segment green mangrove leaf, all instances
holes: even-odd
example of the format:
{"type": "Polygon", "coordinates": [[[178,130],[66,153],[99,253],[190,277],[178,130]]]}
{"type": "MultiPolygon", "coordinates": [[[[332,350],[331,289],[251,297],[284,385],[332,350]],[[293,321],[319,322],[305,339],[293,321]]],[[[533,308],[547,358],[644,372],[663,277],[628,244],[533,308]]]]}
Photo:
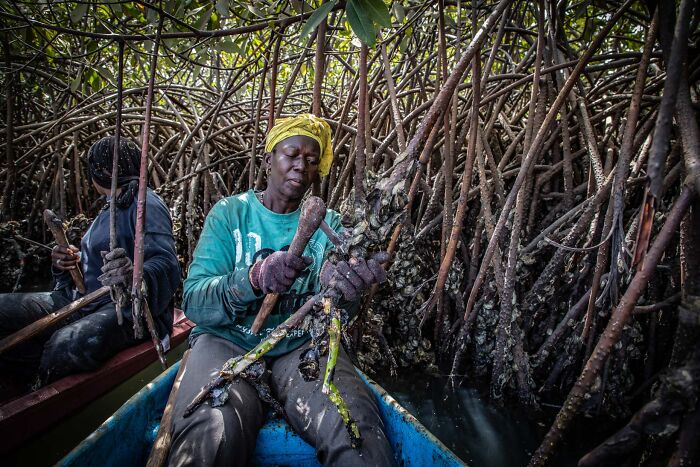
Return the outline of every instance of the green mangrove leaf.
{"type": "Polygon", "coordinates": [[[100,90],[103,86],[103,81],[100,75],[95,69],[91,68],[87,68],[85,74],[88,83],[92,90],[96,92],[100,90]]]}
{"type": "Polygon", "coordinates": [[[120,17],[122,16],[122,5],[118,3],[113,3],[115,4],[108,4],[109,8],[115,16],[120,17]]]}
{"type": "Polygon", "coordinates": [[[375,45],[377,31],[372,20],[369,19],[362,7],[361,0],[348,0],[346,4],[346,12],[348,21],[355,35],[364,43],[371,47],[375,45]]]}
{"type": "Polygon", "coordinates": [[[199,17],[194,26],[197,29],[202,29],[206,26],[209,21],[214,10],[214,8],[208,8],[208,9],[204,11],[200,17],[199,17]]]}
{"type": "Polygon", "coordinates": [[[86,47],[86,51],[90,54],[94,53],[98,50],[99,46],[99,42],[93,39],[89,39],[87,42],[86,47]]]}
{"type": "Polygon", "coordinates": [[[81,73],[78,73],[78,75],[71,82],[70,86],[71,92],[75,93],[79,87],[81,83],[81,77],[82,79],[81,73]]]}
{"type": "Polygon", "coordinates": [[[256,16],[260,18],[266,18],[266,15],[259,9],[253,5],[249,4],[248,6],[247,4],[247,9],[255,16],[256,16]]]}
{"type": "Polygon", "coordinates": [[[147,21],[154,24],[158,22],[159,16],[157,11],[151,8],[146,8],[145,15],[147,21]]]}
{"type": "Polygon", "coordinates": [[[297,14],[301,14],[309,11],[314,8],[307,3],[302,0],[292,0],[290,1],[293,11],[297,14]]]}
{"type": "Polygon", "coordinates": [[[337,4],[337,0],[331,0],[317,8],[304,25],[300,33],[300,39],[305,39],[328,15],[333,8],[337,4]]]}
{"type": "Polygon", "coordinates": [[[401,41],[399,46],[399,50],[403,53],[405,53],[408,49],[409,44],[411,37],[410,35],[406,34],[401,41]]]}
{"type": "Polygon", "coordinates": [[[121,4],[121,8],[124,15],[130,18],[133,18],[139,20],[143,18],[142,11],[138,8],[132,3],[125,3],[121,4]]]}
{"type": "Polygon", "coordinates": [[[391,17],[388,9],[382,0],[360,0],[359,4],[368,14],[372,21],[384,27],[391,27],[391,17]]]}
{"type": "Polygon", "coordinates": [[[240,54],[241,50],[238,44],[236,44],[233,40],[229,39],[223,41],[218,45],[218,49],[223,52],[227,52],[233,54],[240,54]]]}

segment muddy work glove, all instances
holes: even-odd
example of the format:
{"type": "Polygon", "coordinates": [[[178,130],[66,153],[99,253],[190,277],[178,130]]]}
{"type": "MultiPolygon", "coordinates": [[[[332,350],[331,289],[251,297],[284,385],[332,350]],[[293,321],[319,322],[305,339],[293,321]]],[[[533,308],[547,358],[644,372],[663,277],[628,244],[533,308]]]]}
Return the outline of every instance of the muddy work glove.
{"type": "Polygon", "coordinates": [[[249,278],[253,288],[261,291],[266,294],[275,293],[282,293],[287,291],[293,283],[313,261],[312,257],[304,256],[300,257],[289,253],[285,251],[277,251],[252,266],[249,273],[249,278]]]}
{"type": "Polygon", "coordinates": [[[123,248],[116,248],[109,252],[101,252],[104,264],[100,270],[104,273],[97,278],[104,286],[122,288],[126,290],[131,287],[133,275],[133,264],[123,248]]]}
{"type": "Polygon", "coordinates": [[[359,299],[361,295],[371,284],[384,282],[386,279],[386,273],[380,263],[388,261],[388,256],[385,251],[374,254],[370,259],[360,258],[352,258],[347,261],[339,261],[336,265],[327,260],[322,269],[320,277],[320,282],[323,287],[333,287],[342,293],[343,297],[346,301],[355,301],[359,299]]]}

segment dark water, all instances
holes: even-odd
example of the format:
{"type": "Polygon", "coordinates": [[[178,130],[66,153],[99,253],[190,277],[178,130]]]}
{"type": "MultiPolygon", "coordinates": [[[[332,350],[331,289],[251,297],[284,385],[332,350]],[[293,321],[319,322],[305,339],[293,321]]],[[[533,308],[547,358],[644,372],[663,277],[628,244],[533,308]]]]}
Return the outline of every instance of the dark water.
{"type": "Polygon", "coordinates": [[[535,421],[529,419],[525,413],[496,407],[487,403],[474,388],[459,388],[454,391],[448,389],[447,379],[413,374],[409,377],[389,378],[378,377],[379,383],[429,430],[459,457],[471,466],[525,466],[539,443],[538,428],[535,421]]]}
{"type": "MultiPolygon", "coordinates": [[[[397,401],[411,413],[444,444],[469,466],[482,467],[518,467],[527,465],[534,452],[540,444],[560,408],[556,405],[542,404],[543,412],[536,416],[516,408],[498,406],[482,396],[478,390],[472,387],[464,387],[451,390],[447,377],[437,377],[420,374],[413,374],[391,378],[387,376],[374,377],[397,401]]],[[[620,421],[614,422],[605,418],[595,419],[587,418],[579,414],[566,432],[565,441],[561,442],[549,465],[560,467],[576,467],[579,459],[620,428],[620,421]]]]}

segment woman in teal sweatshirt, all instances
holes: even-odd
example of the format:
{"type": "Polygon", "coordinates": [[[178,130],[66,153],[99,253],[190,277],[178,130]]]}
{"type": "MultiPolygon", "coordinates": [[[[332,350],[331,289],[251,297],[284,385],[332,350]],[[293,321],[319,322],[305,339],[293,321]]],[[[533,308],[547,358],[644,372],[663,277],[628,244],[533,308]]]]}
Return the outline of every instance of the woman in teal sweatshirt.
{"type": "MultiPolygon", "coordinates": [[[[191,352],[174,408],[173,441],[169,459],[170,465],[246,465],[255,447],[256,436],[265,419],[265,411],[255,389],[245,381],[238,379],[230,386],[228,403],[215,408],[203,403],[189,418],[182,417],[186,406],[228,359],[250,350],[264,337],[332,279],[347,304],[356,303],[361,293],[371,284],[385,280],[385,273],[377,261],[360,259],[326,266],[321,279],[321,266],[332,244],[320,230],[313,234],[301,258],[286,252],[298,226],[301,201],[310,186],[329,171],[332,154],[329,125],[323,120],[306,113],[293,118],[279,120],[267,135],[266,147],[267,187],[261,192],[250,191],[221,200],[208,214],[184,286],[183,310],[196,325],[191,336],[191,352]],[[281,293],[278,303],[259,334],[254,334],[250,328],[264,297],[268,293],[281,293]]],[[[316,448],[319,461],[325,465],[394,465],[394,460],[376,404],[342,349],[336,367],[334,380],[359,426],[363,439],[361,449],[352,448],[344,424],[335,407],[320,390],[320,381],[306,382],[298,372],[299,356],[308,348],[309,334],[297,329],[265,356],[269,374],[267,378],[291,425],[302,437],[316,448]]],[[[324,220],[335,230],[341,229],[339,214],[329,209],[324,220]]]]}

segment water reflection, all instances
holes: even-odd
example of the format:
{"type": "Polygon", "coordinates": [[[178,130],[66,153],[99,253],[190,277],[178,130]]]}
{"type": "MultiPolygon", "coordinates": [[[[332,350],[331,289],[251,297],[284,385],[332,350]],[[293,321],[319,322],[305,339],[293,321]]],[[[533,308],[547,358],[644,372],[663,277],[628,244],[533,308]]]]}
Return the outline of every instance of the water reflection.
{"type": "Polygon", "coordinates": [[[397,378],[377,377],[379,383],[428,429],[466,463],[472,466],[525,466],[538,443],[536,425],[534,421],[529,419],[524,413],[487,404],[476,389],[470,388],[449,389],[446,378],[411,375],[397,378]]]}

